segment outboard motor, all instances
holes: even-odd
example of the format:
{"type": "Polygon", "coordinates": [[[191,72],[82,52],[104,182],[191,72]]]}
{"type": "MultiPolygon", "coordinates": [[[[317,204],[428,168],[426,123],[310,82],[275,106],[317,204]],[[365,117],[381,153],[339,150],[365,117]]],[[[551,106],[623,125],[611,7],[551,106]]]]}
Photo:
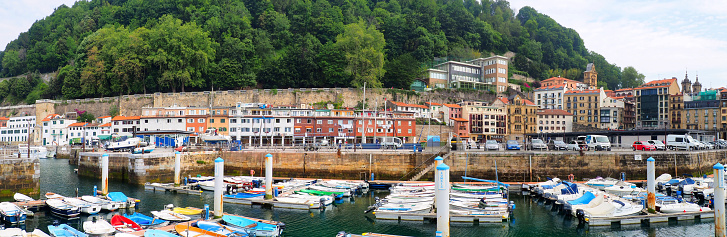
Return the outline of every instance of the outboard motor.
{"type": "Polygon", "coordinates": [[[577,209],[576,212],[576,217],[578,218],[579,224],[585,223],[587,222],[586,217],[586,216],[585,212],[581,209],[577,209]]]}
{"type": "Polygon", "coordinates": [[[667,194],[667,196],[672,196],[672,186],[670,184],[666,184],[665,187],[667,194]]]}
{"type": "Polygon", "coordinates": [[[325,200],[325,198],[321,198],[319,199],[320,205],[321,210],[325,210],[326,203],[325,205],[326,198],[325,200]]]}
{"type": "Polygon", "coordinates": [[[166,208],[164,209],[171,210],[174,208],[174,204],[168,204],[164,207],[166,208]]]}

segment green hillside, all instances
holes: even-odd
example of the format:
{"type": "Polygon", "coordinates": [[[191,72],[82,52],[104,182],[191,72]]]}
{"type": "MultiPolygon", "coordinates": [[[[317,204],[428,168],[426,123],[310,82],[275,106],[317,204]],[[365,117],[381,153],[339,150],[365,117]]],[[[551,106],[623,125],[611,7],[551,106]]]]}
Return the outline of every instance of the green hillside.
{"type": "Polygon", "coordinates": [[[26,76],[12,80],[25,80],[19,87],[8,80],[0,83],[0,100],[31,101],[36,97],[69,99],[139,93],[253,88],[326,87],[361,87],[365,81],[368,86],[406,88],[426,66],[443,59],[466,59],[511,51],[517,53],[511,64],[512,72],[540,79],[558,75],[578,80],[589,61],[597,64],[600,83],[610,89],[631,86],[639,81],[622,77],[621,68],[608,62],[604,57],[587,49],[576,31],[562,26],[549,17],[527,6],[515,14],[507,1],[470,0],[155,0],[91,0],[77,2],[71,7],[61,5],[49,16],[36,22],[1,52],[0,77],[26,76]],[[33,75],[58,71],[57,78],[46,84],[33,75]]]}

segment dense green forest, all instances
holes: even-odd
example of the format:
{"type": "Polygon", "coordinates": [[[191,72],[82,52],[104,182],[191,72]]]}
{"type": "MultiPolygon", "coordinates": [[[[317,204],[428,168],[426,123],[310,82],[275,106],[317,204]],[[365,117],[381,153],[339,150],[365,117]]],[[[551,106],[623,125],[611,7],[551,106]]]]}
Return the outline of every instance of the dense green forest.
{"type": "Polygon", "coordinates": [[[0,77],[20,77],[0,83],[0,100],[31,103],[37,98],[67,99],[156,92],[253,88],[328,87],[382,87],[406,88],[429,65],[445,59],[468,59],[511,51],[516,53],[511,64],[511,72],[543,80],[556,75],[580,80],[588,62],[595,62],[599,73],[599,85],[612,89],[637,85],[644,79],[635,69],[624,74],[619,66],[610,63],[600,54],[587,50],[577,31],[562,26],[549,17],[529,7],[522,8],[516,14],[507,1],[477,0],[90,0],[77,2],[71,7],[61,5],[49,16],[36,22],[1,52],[0,77]],[[57,76],[47,84],[38,79],[37,73],[57,72],[57,76]]]}

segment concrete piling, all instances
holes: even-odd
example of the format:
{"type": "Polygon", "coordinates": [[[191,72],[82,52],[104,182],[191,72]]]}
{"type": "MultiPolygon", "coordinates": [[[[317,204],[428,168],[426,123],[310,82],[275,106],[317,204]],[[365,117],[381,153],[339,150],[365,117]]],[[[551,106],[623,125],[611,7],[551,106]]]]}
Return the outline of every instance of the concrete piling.
{"type": "Polygon", "coordinates": [[[222,205],[223,200],[222,195],[223,197],[224,183],[224,160],[219,157],[215,161],[215,166],[214,171],[215,175],[214,198],[214,214],[215,218],[221,218],[223,213],[223,203],[222,205]]]}
{"type": "Polygon", "coordinates": [[[101,158],[102,168],[102,194],[104,195],[108,194],[109,190],[108,189],[108,184],[109,164],[109,155],[106,153],[104,153],[101,158]]]}
{"type": "Polygon", "coordinates": [[[725,194],[724,171],[724,165],[718,163],[713,166],[715,176],[714,177],[714,209],[715,233],[714,237],[725,237],[725,194]]]}
{"type": "Polygon", "coordinates": [[[655,160],[652,156],[647,159],[647,209],[650,213],[651,212],[655,211],[655,188],[656,184],[655,179],[655,160]]]}
{"type": "Polygon", "coordinates": [[[179,186],[180,184],[181,166],[181,154],[179,151],[175,151],[175,160],[174,173],[175,171],[174,178],[174,182],[175,186],[179,186]]]}
{"type": "Polygon", "coordinates": [[[273,197],[272,181],[273,179],[273,158],[271,154],[267,154],[266,156],[265,154],[265,186],[266,184],[265,193],[265,199],[272,199],[273,197]]]}
{"type": "Polygon", "coordinates": [[[449,173],[450,167],[443,163],[436,167],[437,170],[435,186],[436,186],[435,195],[435,199],[438,200],[436,204],[437,232],[441,232],[443,237],[449,237],[449,218],[450,214],[449,209],[449,198],[450,192],[449,173]]]}

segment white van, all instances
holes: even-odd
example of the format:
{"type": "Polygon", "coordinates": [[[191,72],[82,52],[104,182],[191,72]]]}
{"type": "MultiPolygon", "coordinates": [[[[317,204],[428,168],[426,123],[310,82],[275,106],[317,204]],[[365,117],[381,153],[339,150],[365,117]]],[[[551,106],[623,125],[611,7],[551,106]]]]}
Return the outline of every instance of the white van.
{"type": "Polygon", "coordinates": [[[610,151],[611,149],[611,144],[607,136],[599,135],[587,135],[585,136],[578,136],[576,140],[582,142],[586,144],[586,149],[589,150],[597,150],[597,146],[601,148],[601,150],[606,150],[610,151]]]}
{"type": "Polygon", "coordinates": [[[402,147],[403,143],[401,139],[397,137],[382,137],[380,141],[381,141],[380,144],[382,148],[387,149],[397,149],[402,147]]]}
{"type": "Polygon", "coordinates": [[[668,135],[667,136],[666,143],[667,149],[668,149],[676,150],[674,149],[692,150],[699,149],[699,145],[698,142],[689,135],[684,135],[670,134],[668,135]]]}

